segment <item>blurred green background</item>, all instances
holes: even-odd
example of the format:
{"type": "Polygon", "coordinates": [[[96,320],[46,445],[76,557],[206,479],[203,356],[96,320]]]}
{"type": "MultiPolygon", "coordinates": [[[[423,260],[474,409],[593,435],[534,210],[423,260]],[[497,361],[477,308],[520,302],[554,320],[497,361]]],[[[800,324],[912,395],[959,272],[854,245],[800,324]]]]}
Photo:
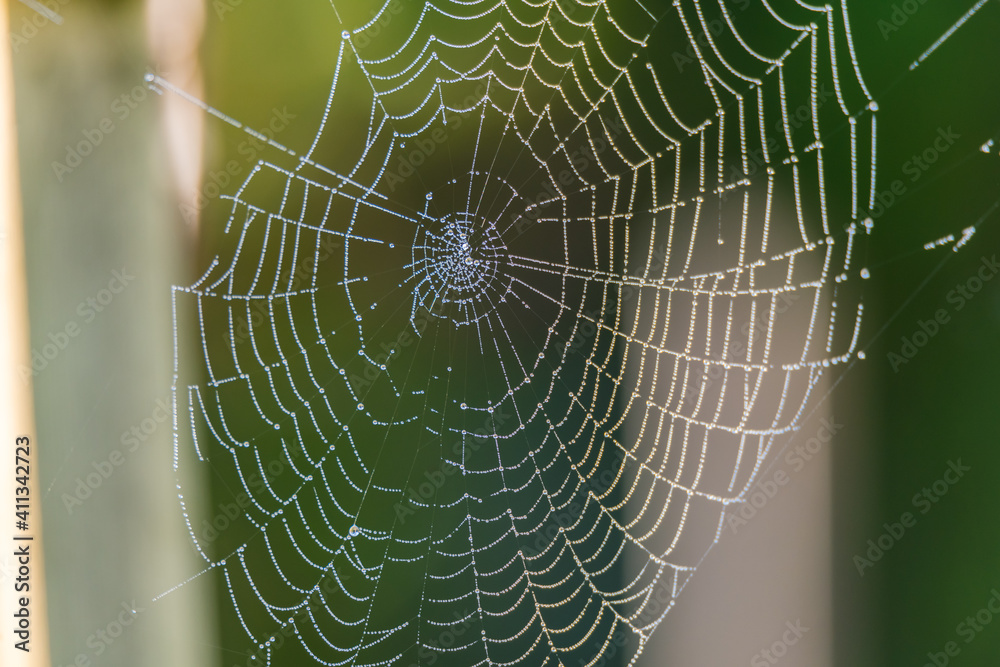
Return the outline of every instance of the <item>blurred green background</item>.
{"type": "MultiPolygon", "coordinates": [[[[170,424],[158,419],[157,400],[168,399],[172,358],[171,284],[190,284],[214,254],[223,221],[217,201],[206,208],[198,230],[186,222],[176,201],[157,97],[150,95],[121,119],[112,105],[157,67],[148,50],[143,2],[67,2],[58,5],[64,23],[38,25],[30,8],[13,2],[11,28],[26,40],[13,39],[29,265],[32,341],[39,347],[70,321],[85,321],[78,305],[99,294],[122,267],[136,277],[35,379],[45,518],[53,657],[66,666],[82,654],[102,665],[241,665],[242,638],[216,635],[215,609],[229,603],[219,592],[196,582],[152,605],[150,599],[200,570],[180,518],[172,481],[170,424]],[[117,450],[125,450],[125,434],[152,417],[157,427],[79,506],[67,499],[117,450]],[[67,147],[110,116],[116,125],[88,159],[60,180],[51,163],[66,161],[67,147]],[[124,605],[144,608],[131,627],[112,643],[97,638],[124,605]]],[[[834,446],[833,582],[835,623],[833,665],[920,666],[954,640],[962,649],[951,665],[992,666],[1000,654],[1000,619],[966,641],[957,626],[984,607],[1000,582],[997,482],[1000,478],[1000,280],[989,282],[959,311],[947,297],[1000,249],[1000,228],[995,210],[961,251],[922,249],[923,244],[975,224],[1000,198],[1000,146],[987,155],[979,147],[1000,133],[1000,3],[992,2],[916,71],[908,66],[973,4],[932,0],[922,3],[849,2],[861,71],[879,104],[879,189],[886,192],[896,178],[906,182],[906,192],[879,217],[872,241],[863,343],[868,359],[853,366],[832,394],[833,410],[845,426],[834,446]],[[856,560],[906,511],[916,514],[916,524],[860,577],[856,560]],[[894,369],[888,358],[942,307],[951,318],[909,362],[894,369]],[[912,499],[959,460],[971,470],[922,515],[912,499]],[[907,165],[949,127],[959,139],[913,183],[907,165]]],[[[205,2],[205,33],[200,52],[207,102],[252,127],[265,126],[274,109],[285,107],[298,116],[281,140],[286,146],[307,146],[321,115],[341,28],[326,2],[247,2],[205,2]]],[[[205,173],[220,170],[246,136],[205,116],[205,173]]],[[[369,8],[356,3],[344,21],[357,26],[369,8]]],[[[747,646],[747,663],[760,646],[747,646]]]]}
{"type": "Polygon", "coordinates": [[[1000,284],[992,280],[960,311],[947,294],[976,275],[984,257],[992,258],[1000,247],[1000,227],[995,210],[961,252],[921,250],[923,244],[976,223],[995,204],[1000,193],[1000,161],[995,150],[987,156],[979,148],[1000,131],[1000,92],[995,65],[999,52],[1000,7],[991,2],[919,68],[909,73],[908,65],[974,4],[927,2],[911,15],[907,3],[874,2],[852,5],[859,54],[869,85],[880,102],[880,191],[901,178],[908,190],[882,217],[874,239],[872,313],[868,336],[886,325],[871,348],[863,372],[835,395],[835,403],[847,401],[864,412],[872,429],[864,440],[873,474],[856,470],[847,459],[838,465],[838,566],[835,589],[845,601],[864,594],[876,607],[867,614],[873,628],[860,627],[846,608],[840,616],[837,664],[923,665],[949,641],[957,642],[962,652],[949,660],[958,665],[989,665],[1000,656],[1000,625],[988,626],[969,643],[955,632],[961,622],[983,609],[1000,579],[1000,533],[996,529],[995,481],[1000,479],[1000,394],[996,381],[1000,367],[1000,284]],[[851,559],[908,510],[918,522],[862,579],[851,559]],[[953,318],[907,363],[894,368],[887,355],[902,353],[904,337],[909,339],[941,308],[953,318]],[[960,461],[972,470],[924,514],[927,504],[914,505],[913,497],[942,478],[950,463],[960,461]],[[932,145],[942,127],[960,136],[953,146],[914,183],[913,158],[932,145]],[[860,506],[852,501],[858,481],[872,484],[871,506],[860,506]],[[871,655],[862,654],[850,640],[856,635],[867,636],[871,655]],[[852,387],[868,389],[862,402],[851,397],[852,387]],[[857,511],[860,521],[845,514],[857,511]]]}

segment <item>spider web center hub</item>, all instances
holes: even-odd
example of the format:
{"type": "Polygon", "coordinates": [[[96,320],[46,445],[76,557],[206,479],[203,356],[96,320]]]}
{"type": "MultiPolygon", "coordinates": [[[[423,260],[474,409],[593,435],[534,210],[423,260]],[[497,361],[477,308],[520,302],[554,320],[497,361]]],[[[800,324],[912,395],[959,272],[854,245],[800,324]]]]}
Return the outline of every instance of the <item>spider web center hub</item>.
{"type": "Polygon", "coordinates": [[[468,212],[447,214],[428,226],[418,229],[413,242],[414,310],[424,308],[434,315],[452,320],[458,325],[470,324],[488,315],[505,298],[510,282],[506,272],[507,248],[495,224],[468,212]]]}

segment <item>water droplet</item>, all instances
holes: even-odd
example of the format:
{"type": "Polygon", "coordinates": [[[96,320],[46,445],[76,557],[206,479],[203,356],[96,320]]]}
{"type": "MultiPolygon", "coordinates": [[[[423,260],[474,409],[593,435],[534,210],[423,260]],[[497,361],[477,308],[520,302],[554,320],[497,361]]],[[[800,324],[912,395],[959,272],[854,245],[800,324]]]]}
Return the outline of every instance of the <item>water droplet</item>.
{"type": "Polygon", "coordinates": [[[351,537],[355,537],[360,534],[361,530],[360,529],[357,525],[352,525],[349,530],[349,533],[351,537]]]}

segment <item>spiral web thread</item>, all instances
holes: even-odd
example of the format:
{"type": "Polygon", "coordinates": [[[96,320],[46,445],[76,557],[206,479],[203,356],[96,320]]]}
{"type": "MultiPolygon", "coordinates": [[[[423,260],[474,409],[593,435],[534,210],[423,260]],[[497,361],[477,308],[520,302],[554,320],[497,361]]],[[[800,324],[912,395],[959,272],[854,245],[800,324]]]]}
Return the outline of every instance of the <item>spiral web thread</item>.
{"type": "Polygon", "coordinates": [[[195,355],[176,354],[176,467],[180,473],[207,463],[231,500],[224,533],[205,534],[212,517],[180,500],[195,546],[223,582],[258,664],[389,665],[594,665],[614,652],[632,663],[719,535],[727,506],[744,500],[777,435],[794,430],[821,373],[855,355],[862,317],[860,243],[870,231],[875,179],[875,109],[854,57],[846,8],[789,1],[571,2],[426,2],[416,8],[392,1],[340,36],[332,88],[315,141],[303,154],[277,143],[233,196],[226,229],[228,248],[195,284],[173,291],[177,336],[197,332],[195,355]],[[348,123],[363,109],[367,126],[348,123]]]}

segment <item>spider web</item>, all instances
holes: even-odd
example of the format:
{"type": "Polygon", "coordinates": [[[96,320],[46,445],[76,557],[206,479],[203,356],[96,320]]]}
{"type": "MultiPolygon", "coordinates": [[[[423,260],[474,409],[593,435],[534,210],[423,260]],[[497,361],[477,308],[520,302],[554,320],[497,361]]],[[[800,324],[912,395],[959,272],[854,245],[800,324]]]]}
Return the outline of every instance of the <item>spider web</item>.
{"type": "Polygon", "coordinates": [[[415,7],[393,0],[341,34],[329,98],[313,143],[302,153],[278,144],[229,199],[225,249],[193,285],[173,290],[177,336],[197,332],[199,354],[176,356],[176,466],[179,472],[208,465],[227,490],[225,530],[205,536],[214,510],[181,505],[197,550],[221,577],[257,664],[390,665],[594,665],[613,651],[633,662],[721,531],[727,506],[744,501],[777,436],[793,431],[821,374],[855,355],[862,315],[860,243],[870,231],[875,179],[875,105],[859,75],[844,7],[788,1],[574,2],[427,2],[415,7]]]}

